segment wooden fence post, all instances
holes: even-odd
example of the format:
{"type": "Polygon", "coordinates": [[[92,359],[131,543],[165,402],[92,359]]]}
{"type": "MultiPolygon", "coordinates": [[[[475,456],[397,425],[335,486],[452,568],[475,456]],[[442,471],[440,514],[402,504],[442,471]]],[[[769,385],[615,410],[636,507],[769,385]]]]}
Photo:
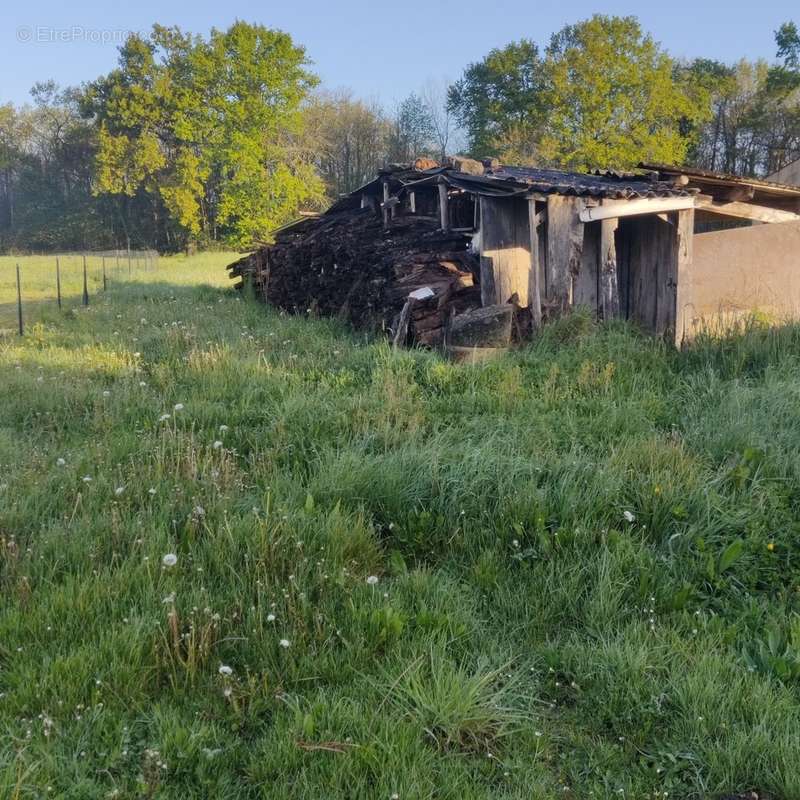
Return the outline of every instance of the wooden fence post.
{"type": "Polygon", "coordinates": [[[83,305],[88,307],[89,303],[88,284],[86,255],[84,253],[83,258],[83,305]]]}
{"type": "Polygon", "coordinates": [[[24,331],[23,324],[21,293],[21,284],[19,263],[16,263],[16,270],[17,292],[18,331],[19,335],[22,336],[24,331]]]}
{"type": "Polygon", "coordinates": [[[57,302],[59,310],[63,309],[62,308],[62,295],[61,290],[60,267],[59,259],[60,258],[56,257],[56,271],[57,293],[57,302]]]}

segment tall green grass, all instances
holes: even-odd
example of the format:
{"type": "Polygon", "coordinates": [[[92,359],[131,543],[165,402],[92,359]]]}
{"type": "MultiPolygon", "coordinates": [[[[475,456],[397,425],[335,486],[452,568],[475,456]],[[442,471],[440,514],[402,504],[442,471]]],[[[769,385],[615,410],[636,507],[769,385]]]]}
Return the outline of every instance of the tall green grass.
{"type": "Polygon", "coordinates": [[[539,340],[495,363],[463,367],[426,352],[393,352],[381,341],[346,331],[333,322],[281,316],[225,290],[224,258],[208,264],[214,285],[188,260],[165,273],[112,287],[96,304],[62,315],[49,309],[24,339],[0,338],[0,797],[346,798],[712,797],[756,787],[785,800],[800,797],[800,594],[798,501],[800,489],[800,329],[761,330],[677,353],[618,324],[599,329],[580,313],[548,328],[539,340]]]}

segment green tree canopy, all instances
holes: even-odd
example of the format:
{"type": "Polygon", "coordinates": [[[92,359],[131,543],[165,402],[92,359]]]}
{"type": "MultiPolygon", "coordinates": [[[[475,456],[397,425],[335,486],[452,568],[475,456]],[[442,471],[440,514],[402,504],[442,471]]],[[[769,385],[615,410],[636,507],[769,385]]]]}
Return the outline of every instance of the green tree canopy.
{"type": "Polygon", "coordinates": [[[173,234],[185,240],[224,239],[234,246],[247,246],[293,215],[300,205],[320,201],[322,185],[300,143],[303,123],[302,104],[317,80],[308,70],[304,49],[295,45],[287,34],[238,21],[226,31],[213,30],[208,40],[156,24],[148,37],[131,36],[121,49],[118,69],[85,87],[83,110],[95,120],[99,129],[96,192],[124,198],[148,197],[154,217],[165,211],[173,234]]]}
{"type": "Polygon", "coordinates": [[[470,148],[475,155],[498,155],[507,160],[579,167],[605,166],[627,168],[644,159],[673,162],[683,162],[690,143],[686,132],[708,115],[708,94],[699,86],[691,85],[685,72],[641,28],[636,19],[596,15],[590,19],[564,28],[553,36],[543,56],[535,44],[527,39],[490,52],[482,62],[470,65],[450,92],[450,105],[470,135],[470,148]]]}

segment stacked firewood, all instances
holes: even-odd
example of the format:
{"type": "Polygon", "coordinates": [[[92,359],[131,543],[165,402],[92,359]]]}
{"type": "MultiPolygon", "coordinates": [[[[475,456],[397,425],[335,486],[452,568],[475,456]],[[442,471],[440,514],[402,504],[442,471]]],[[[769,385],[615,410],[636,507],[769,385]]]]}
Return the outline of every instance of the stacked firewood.
{"type": "Polygon", "coordinates": [[[292,313],[342,317],[357,327],[381,328],[388,331],[396,344],[440,345],[451,316],[480,306],[479,261],[468,249],[470,239],[461,232],[440,230],[435,219],[418,216],[397,216],[386,229],[380,216],[368,208],[335,211],[297,223],[277,233],[275,241],[229,266],[230,274],[250,283],[261,298],[272,305],[292,313]]]}

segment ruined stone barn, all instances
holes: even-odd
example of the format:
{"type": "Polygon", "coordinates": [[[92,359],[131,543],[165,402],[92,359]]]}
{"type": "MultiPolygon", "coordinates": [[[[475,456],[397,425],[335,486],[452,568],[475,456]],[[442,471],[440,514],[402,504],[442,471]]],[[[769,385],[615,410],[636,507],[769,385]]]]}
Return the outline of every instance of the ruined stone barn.
{"type": "Polygon", "coordinates": [[[398,343],[463,346],[499,346],[536,330],[545,320],[578,306],[590,308],[600,319],[629,318],[647,332],[681,344],[705,328],[719,329],[757,310],[778,321],[800,317],[800,188],[759,180],[660,165],[644,165],[635,173],[596,172],[591,174],[500,165],[496,162],[454,158],[442,167],[423,160],[382,170],[375,179],[339,200],[323,215],[305,218],[277,232],[275,243],[232,265],[232,274],[246,277],[265,300],[289,311],[344,315],[356,324],[380,322],[398,343]]]}

